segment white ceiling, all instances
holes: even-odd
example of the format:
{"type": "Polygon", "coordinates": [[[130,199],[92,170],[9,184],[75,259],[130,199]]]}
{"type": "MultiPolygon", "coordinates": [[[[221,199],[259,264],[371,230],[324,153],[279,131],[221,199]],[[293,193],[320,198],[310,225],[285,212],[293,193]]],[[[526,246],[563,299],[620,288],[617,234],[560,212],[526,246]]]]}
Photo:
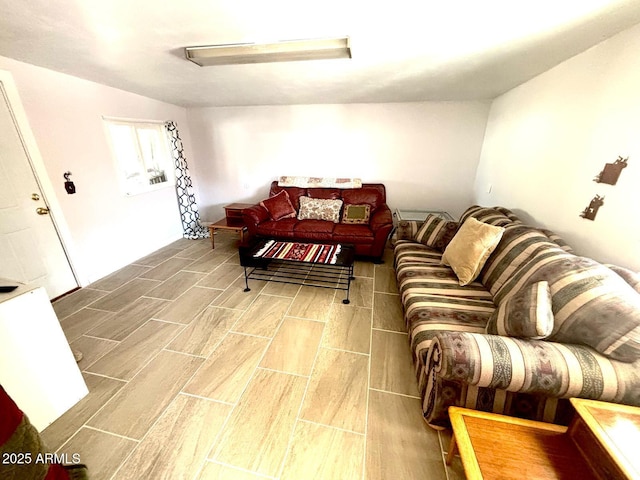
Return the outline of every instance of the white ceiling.
{"type": "Polygon", "coordinates": [[[204,106],[390,102],[437,100],[490,99],[640,21],[640,0],[324,0],[313,2],[295,0],[0,0],[0,55],[187,107],[204,106]],[[353,59],[207,67],[200,67],[184,59],[183,47],[199,45],[312,38],[350,35],[353,59]]]}

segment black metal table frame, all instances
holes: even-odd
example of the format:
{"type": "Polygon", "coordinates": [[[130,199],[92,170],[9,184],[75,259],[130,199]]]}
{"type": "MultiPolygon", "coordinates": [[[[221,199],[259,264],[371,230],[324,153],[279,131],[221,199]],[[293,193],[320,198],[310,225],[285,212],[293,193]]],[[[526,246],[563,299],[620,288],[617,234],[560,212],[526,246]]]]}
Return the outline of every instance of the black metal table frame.
{"type": "Polygon", "coordinates": [[[350,284],[354,279],[354,248],[350,245],[342,245],[342,251],[343,263],[329,264],[279,259],[253,257],[254,252],[259,250],[261,245],[250,248],[240,248],[240,263],[244,267],[245,283],[245,292],[251,291],[248,284],[249,279],[333,289],[346,291],[346,298],[341,301],[345,304],[349,304],[350,284]]]}

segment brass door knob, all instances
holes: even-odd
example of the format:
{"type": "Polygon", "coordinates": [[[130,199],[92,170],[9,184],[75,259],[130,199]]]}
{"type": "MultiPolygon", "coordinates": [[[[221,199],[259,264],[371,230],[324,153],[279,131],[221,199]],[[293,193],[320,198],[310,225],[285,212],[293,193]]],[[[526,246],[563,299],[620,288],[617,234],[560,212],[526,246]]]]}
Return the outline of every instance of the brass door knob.
{"type": "Polygon", "coordinates": [[[40,207],[36,209],[36,213],[40,215],[45,215],[49,214],[49,208],[44,208],[40,207]]]}

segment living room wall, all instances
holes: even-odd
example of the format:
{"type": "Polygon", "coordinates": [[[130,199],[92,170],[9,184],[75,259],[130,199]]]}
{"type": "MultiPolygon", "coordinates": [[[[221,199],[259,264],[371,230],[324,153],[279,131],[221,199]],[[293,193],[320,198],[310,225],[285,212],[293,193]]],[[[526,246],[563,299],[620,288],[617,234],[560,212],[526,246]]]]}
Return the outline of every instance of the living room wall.
{"type": "Polygon", "coordinates": [[[73,263],[83,286],[181,237],[182,232],[175,191],[172,187],[129,197],[125,196],[119,189],[115,166],[102,122],[102,116],[162,121],[172,119],[181,127],[181,134],[186,153],[190,155],[190,144],[185,109],[130,93],[0,56],[0,69],[10,71],[15,82],[30,125],[45,165],[48,178],[52,185],[62,212],[54,212],[57,218],[62,220],[68,234],[64,240],[69,247],[73,263]],[[70,170],[77,190],[75,195],[66,195],[63,174],[70,170]]]}
{"type": "Polygon", "coordinates": [[[198,196],[202,219],[213,221],[223,216],[223,206],[231,202],[255,202],[267,197],[270,182],[283,175],[342,177],[359,177],[365,182],[380,182],[386,184],[388,201],[392,208],[441,209],[457,215],[472,202],[474,179],[484,134],[489,106],[488,102],[425,102],[417,103],[315,105],[197,108],[188,110],[189,128],[192,136],[194,157],[190,164],[198,183],[198,196]]]}
{"type": "Polygon", "coordinates": [[[640,270],[640,222],[637,209],[640,204],[640,58],[640,24],[611,38],[499,97],[492,104],[475,185],[476,200],[483,205],[503,205],[520,213],[527,219],[556,231],[566,238],[578,254],[640,270]],[[620,156],[629,159],[615,186],[593,182],[606,163],[612,163],[620,156]],[[595,195],[604,196],[604,203],[592,222],[579,216],[595,195]]]}

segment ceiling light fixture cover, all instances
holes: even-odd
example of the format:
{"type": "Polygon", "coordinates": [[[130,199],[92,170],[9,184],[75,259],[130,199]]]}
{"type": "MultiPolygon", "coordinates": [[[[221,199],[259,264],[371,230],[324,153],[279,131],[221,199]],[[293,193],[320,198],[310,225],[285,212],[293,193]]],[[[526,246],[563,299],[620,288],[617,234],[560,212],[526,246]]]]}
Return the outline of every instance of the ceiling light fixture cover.
{"type": "Polygon", "coordinates": [[[186,47],[185,54],[187,59],[201,66],[206,66],[294,61],[328,59],[351,58],[351,51],[348,37],[331,38],[283,41],[275,43],[249,43],[186,47]]]}

